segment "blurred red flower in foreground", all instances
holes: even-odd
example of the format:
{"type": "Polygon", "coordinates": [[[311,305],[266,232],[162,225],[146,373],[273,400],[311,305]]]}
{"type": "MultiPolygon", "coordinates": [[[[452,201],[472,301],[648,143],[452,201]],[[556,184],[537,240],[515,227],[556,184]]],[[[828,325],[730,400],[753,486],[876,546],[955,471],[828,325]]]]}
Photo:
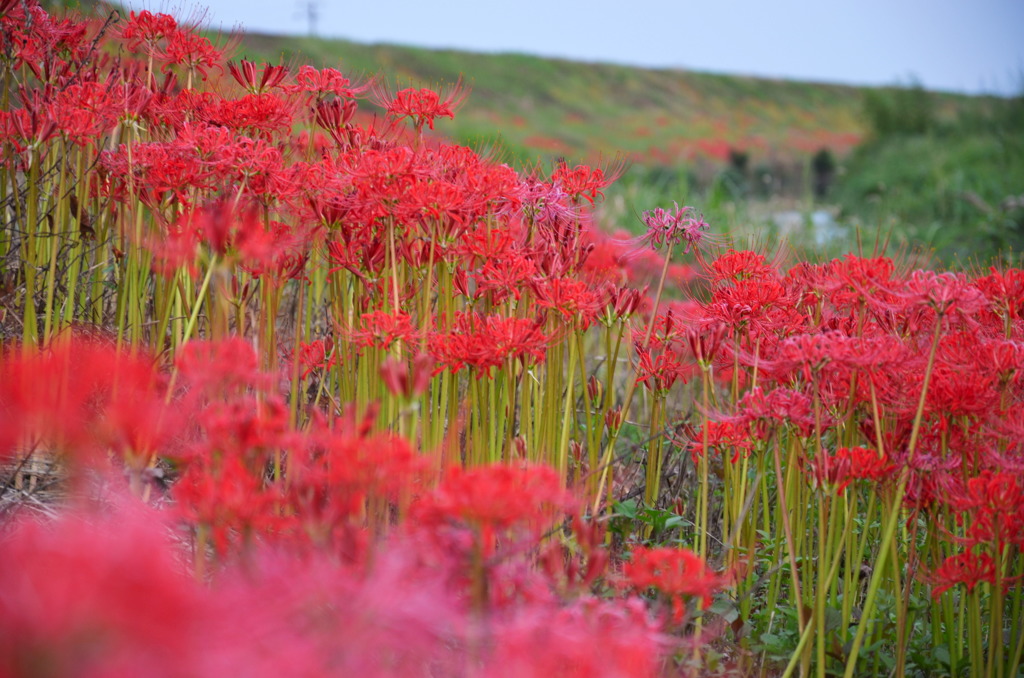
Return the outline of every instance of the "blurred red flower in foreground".
{"type": "Polygon", "coordinates": [[[485,555],[493,551],[495,531],[515,528],[533,529],[537,535],[573,505],[573,498],[563,487],[557,473],[549,467],[494,465],[466,470],[456,466],[448,470],[448,475],[433,494],[425,498],[417,508],[419,518],[423,523],[437,524],[455,520],[464,522],[480,531],[485,555]]]}

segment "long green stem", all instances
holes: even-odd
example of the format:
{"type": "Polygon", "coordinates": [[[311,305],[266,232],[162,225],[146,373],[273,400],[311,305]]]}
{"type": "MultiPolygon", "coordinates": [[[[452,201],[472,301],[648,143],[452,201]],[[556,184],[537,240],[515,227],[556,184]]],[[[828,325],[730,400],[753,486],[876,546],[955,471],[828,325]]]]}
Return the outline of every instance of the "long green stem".
{"type": "MultiPolygon", "coordinates": [[[[611,462],[614,452],[615,444],[622,429],[622,424],[610,432],[609,439],[600,463],[601,469],[601,478],[592,508],[593,514],[597,513],[601,505],[605,482],[610,472],[611,462]]],[[[663,265],[656,294],[647,329],[642,346],[646,348],[649,344],[657,317],[657,313],[664,289],[664,285],[670,262],[670,253],[667,252],[663,265]]],[[[637,379],[632,379],[629,384],[622,408],[623,424],[629,415],[629,411],[638,383],[637,379]]]]}
{"type": "Polygon", "coordinates": [[[927,394],[941,332],[942,320],[941,315],[936,321],[932,343],[922,385],[922,389],[908,445],[907,464],[900,478],[891,506],[891,512],[887,520],[881,541],[878,558],[873,571],[857,631],[847,661],[843,678],[853,678],[858,656],[874,610],[874,606],[889,553],[889,545],[893,538],[901,516],[901,508],[910,472],[909,465],[913,458],[924,412],[927,394]]]}

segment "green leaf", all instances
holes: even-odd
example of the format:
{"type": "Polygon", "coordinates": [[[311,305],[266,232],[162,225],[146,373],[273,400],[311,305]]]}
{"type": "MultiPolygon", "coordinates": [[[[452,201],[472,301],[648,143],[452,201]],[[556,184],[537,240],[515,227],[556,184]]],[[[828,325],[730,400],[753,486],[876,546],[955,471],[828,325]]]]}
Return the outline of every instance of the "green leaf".
{"type": "Polygon", "coordinates": [[[708,609],[709,612],[722,617],[726,622],[731,623],[739,617],[739,610],[734,601],[728,598],[723,597],[715,600],[708,609]]]}
{"type": "Polygon", "coordinates": [[[632,499],[621,502],[613,502],[613,517],[618,517],[632,519],[637,519],[638,515],[638,503],[635,499],[632,499]]]}
{"type": "Polygon", "coordinates": [[[825,627],[827,632],[835,631],[835,630],[840,629],[843,623],[843,616],[841,610],[829,607],[825,611],[825,627]]]}

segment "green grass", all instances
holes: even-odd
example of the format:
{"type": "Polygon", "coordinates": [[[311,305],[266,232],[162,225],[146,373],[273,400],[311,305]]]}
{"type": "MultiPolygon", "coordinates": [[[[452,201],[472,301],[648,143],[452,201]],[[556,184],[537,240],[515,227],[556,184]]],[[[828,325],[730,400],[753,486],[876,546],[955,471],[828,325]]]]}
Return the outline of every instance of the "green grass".
{"type": "Polygon", "coordinates": [[[1024,98],[997,102],[970,112],[954,122],[938,123],[923,132],[894,134],[876,138],[863,145],[848,159],[846,175],[836,196],[848,218],[892,228],[903,241],[926,245],[943,261],[968,265],[999,255],[1005,260],[1018,263],[1024,246],[1024,98]]]}
{"type": "MultiPolygon", "coordinates": [[[[516,145],[530,138],[557,139],[568,145],[573,159],[582,160],[621,152],[643,165],[660,152],[680,160],[696,152],[695,140],[714,138],[742,148],[761,143],[765,153],[793,155],[790,141],[796,134],[833,143],[845,136],[840,151],[848,150],[865,131],[858,117],[861,95],[859,88],[670,70],[644,69],[608,64],[583,63],[513,54],[484,54],[383,45],[365,45],[341,40],[247,35],[238,54],[253,59],[333,66],[350,75],[385,73],[392,84],[421,85],[455,81],[461,74],[474,91],[455,122],[445,124],[442,132],[458,139],[469,129],[475,134],[500,133],[516,145]]],[[[537,153],[548,154],[542,146],[537,153]]]]}

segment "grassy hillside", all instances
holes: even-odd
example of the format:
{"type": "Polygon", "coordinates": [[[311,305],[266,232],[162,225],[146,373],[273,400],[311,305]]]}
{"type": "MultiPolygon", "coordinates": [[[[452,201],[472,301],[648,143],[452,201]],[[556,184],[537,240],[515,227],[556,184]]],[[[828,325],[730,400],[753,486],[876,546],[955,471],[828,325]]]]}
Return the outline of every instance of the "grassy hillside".
{"type": "MultiPolygon", "coordinates": [[[[527,160],[540,154],[582,159],[621,153],[639,164],[669,166],[727,160],[730,148],[741,149],[764,161],[814,152],[824,146],[844,154],[860,140],[864,131],[860,118],[861,90],[852,87],[554,60],[515,54],[483,54],[382,45],[366,45],[337,40],[246,35],[238,54],[273,61],[283,60],[333,66],[348,74],[382,73],[397,85],[454,82],[461,74],[474,91],[454,123],[446,123],[442,131],[463,142],[500,139],[500,144],[527,160]]],[[[948,96],[949,104],[956,106],[960,98],[948,96]]]]}

